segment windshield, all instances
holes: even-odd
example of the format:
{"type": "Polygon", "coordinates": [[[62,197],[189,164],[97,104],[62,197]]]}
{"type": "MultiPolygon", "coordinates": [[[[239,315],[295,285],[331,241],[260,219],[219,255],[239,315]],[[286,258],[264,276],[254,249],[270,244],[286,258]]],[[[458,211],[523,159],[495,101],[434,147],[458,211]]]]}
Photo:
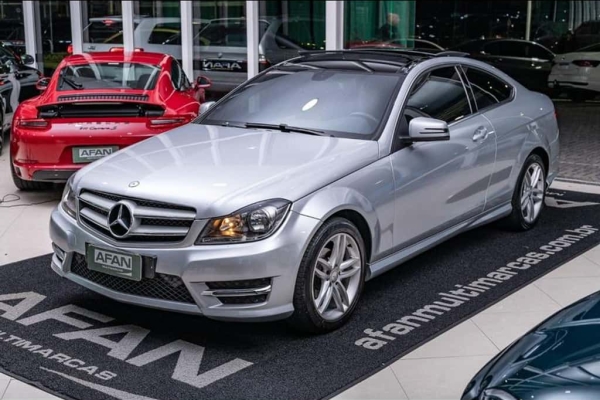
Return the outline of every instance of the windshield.
{"type": "Polygon", "coordinates": [[[89,63],[73,65],[68,65],[61,70],[59,77],[58,90],[73,90],[75,85],[79,89],[130,89],[151,90],[155,86],[160,69],[158,66],[138,63],[107,62],[105,63],[89,63]]]}
{"type": "Polygon", "coordinates": [[[220,105],[211,109],[202,124],[243,126],[248,123],[272,124],[316,130],[340,137],[356,138],[369,140],[375,137],[382,122],[386,119],[391,100],[403,80],[403,75],[393,74],[321,69],[295,71],[283,68],[267,73],[230,96],[220,105]]]}

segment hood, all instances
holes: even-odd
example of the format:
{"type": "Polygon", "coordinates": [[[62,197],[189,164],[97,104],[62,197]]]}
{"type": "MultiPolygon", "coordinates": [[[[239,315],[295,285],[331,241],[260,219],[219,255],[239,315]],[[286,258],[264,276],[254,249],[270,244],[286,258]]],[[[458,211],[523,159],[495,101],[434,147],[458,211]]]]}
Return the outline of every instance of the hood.
{"type": "Polygon", "coordinates": [[[77,189],[85,188],[137,198],[148,199],[193,207],[197,210],[199,219],[226,215],[248,205],[268,199],[279,198],[295,201],[377,160],[378,156],[378,142],[357,140],[264,130],[245,130],[237,128],[189,124],[124,149],[108,157],[89,165],[76,174],[74,182],[77,189]],[[138,181],[139,185],[133,188],[128,187],[132,181],[138,181]]]}
{"type": "Polygon", "coordinates": [[[497,389],[509,394],[516,399],[553,400],[566,398],[565,393],[569,394],[568,399],[582,399],[600,398],[600,308],[600,291],[558,312],[510,346],[488,364],[469,385],[472,396],[466,396],[462,399],[476,399],[484,389],[497,389]]]}

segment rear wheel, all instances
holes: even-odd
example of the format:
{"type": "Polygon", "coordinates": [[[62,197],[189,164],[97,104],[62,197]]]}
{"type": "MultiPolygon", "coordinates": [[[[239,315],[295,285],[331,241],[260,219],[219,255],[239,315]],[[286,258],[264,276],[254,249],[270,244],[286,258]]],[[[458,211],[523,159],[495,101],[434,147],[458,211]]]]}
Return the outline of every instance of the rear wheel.
{"type": "Polygon", "coordinates": [[[13,163],[12,157],[11,157],[9,165],[11,171],[11,175],[14,183],[17,188],[24,191],[32,191],[47,190],[51,188],[53,184],[46,182],[41,182],[24,180],[17,176],[13,163]]]}
{"type": "Polygon", "coordinates": [[[513,211],[506,221],[511,229],[523,231],[528,230],[534,227],[537,223],[544,207],[544,203],[546,187],[546,172],[543,161],[538,154],[533,154],[528,157],[522,170],[513,195],[512,202],[513,211]]]}
{"type": "Polygon", "coordinates": [[[365,256],[364,243],[359,231],[350,221],[342,218],[334,218],[322,226],[311,241],[306,251],[299,269],[293,300],[294,312],[289,320],[290,324],[297,329],[312,333],[324,333],[337,329],[346,323],[356,307],[363,289],[365,274],[365,256]]]}

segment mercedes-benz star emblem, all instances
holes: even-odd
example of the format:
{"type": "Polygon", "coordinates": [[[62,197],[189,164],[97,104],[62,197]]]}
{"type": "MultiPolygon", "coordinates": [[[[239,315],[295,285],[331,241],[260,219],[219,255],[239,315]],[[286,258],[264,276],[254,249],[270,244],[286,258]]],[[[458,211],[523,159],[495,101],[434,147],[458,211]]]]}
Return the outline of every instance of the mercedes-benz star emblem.
{"type": "Polygon", "coordinates": [[[108,226],[110,231],[115,237],[120,238],[127,236],[133,225],[133,214],[130,208],[127,204],[119,202],[113,206],[110,210],[107,218],[108,226]]]}
{"type": "Polygon", "coordinates": [[[130,182],[128,186],[134,188],[132,187],[136,187],[139,186],[140,182],[138,181],[133,181],[131,182],[130,182]]]}

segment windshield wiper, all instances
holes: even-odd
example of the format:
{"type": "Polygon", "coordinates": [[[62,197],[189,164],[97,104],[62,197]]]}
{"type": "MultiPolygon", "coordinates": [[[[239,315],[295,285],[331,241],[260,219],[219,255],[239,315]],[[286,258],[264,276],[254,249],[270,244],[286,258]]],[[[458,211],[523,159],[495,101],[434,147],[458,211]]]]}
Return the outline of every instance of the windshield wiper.
{"type": "Polygon", "coordinates": [[[83,85],[80,83],[74,81],[69,78],[63,76],[62,79],[61,83],[61,87],[62,87],[62,83],[66,83],[74,89],[78,90],[82,90],[83,89],[83,85]]]}
{"type": "Polygon", "coordinates": [[[316,130],[299,127],[287,126],[289,125],[283,123],[278,125],[274,124],[256,123],[246,123],[244,127],[249,128],[270,129],[279,130],[282,132],[293,132],[302,133],[320,136],[333,136],[324,133],[323,131],[316,130]]]}
{"type": "Polygon", "coordinates": [[[66,83],[74,89],[79,90],[83,89],[83,85],[80,83],[74,81],[69,78],[68,79],[65,75],[66,68],[65,68],[61,71],[60,76],[60,81],[59,88],[62,88],[63,83],[66,83]]]}

